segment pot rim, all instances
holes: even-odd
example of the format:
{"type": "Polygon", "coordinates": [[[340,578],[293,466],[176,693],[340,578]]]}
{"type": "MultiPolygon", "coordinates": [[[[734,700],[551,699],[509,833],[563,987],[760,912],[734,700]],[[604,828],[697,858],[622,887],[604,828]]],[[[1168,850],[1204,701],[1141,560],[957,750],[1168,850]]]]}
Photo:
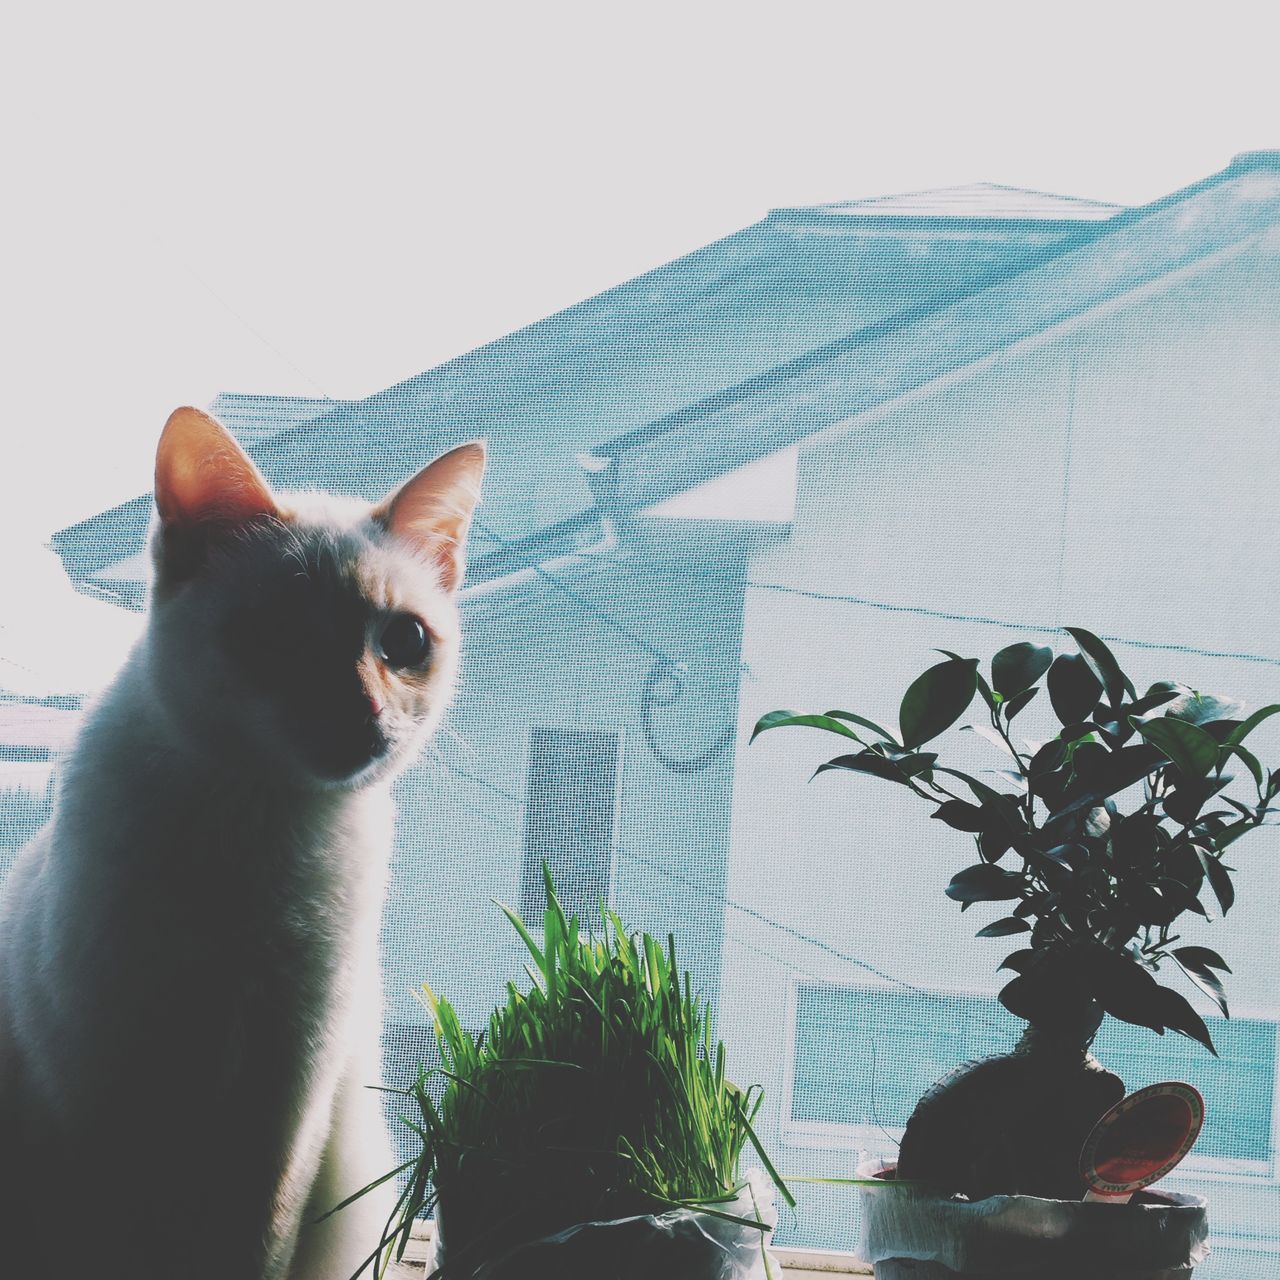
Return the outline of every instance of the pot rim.
{"type": "MultiPolygon", "coordinates": [[[[1125,1211],[1159,1212],[1178,1216],[1202,1213],[1207,1210],[1208,1201],[1202,1196],[1163,1189],[1148,1189],[1138,1194],[1145,1197],[1120,1205],[1081,1200],[1070,1201],[1015,1194],[997,1194],[977,1201],[959,1197],[959,1193],[946,1194],[921,1188],[900,1189],[896,1194],[907,1193],[912,1200],[929,1201],[961,1207],[969,1205],[993,1206],[999,1203],[1074,1206],[1089,1210],[1104,1209],[1110,1212],[1125,1211]]],[[[855,1176],[859,1179],[872,1179],[885,1184],[884,1191],[888,1190],[897,1167],[895,1161],[875,1157],[864,1160],[857,1168],[855,1176]]],[[[879,1188],[864,1183],[857,1188],[860,1194],[873,1197],[882,1194],[879,1188]]]]}

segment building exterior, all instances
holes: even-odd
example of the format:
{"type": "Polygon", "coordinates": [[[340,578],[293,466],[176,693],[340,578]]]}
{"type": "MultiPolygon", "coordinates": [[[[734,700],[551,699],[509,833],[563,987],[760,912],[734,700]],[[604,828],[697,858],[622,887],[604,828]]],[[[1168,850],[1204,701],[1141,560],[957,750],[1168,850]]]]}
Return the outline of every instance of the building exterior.
{"type": "Polygon", "coordinates": [[[0,896],[3,892],[4,880],[19,851],[51,816],[53,773],[57,756],[72,742],[79,719],[80,698],[62,696],[38,697],[0,693],[0,896]]]}
{"type": "MultiPolygon", "coordinates": [[[[1018,1028],[992,1001],[1000,955],[940,893],[967,850],[873,780],[801,785],[823,754],[822,743],[776,735],[747,750],[750,726],[767,709],[840,706],[891,719],[899,692],[938,646],[983,656],[1018,638],[1050,642],[1064,623],[1104,632],[1138,679],[1174,677],[1260,705],[1280,700],[1280,539],[1273,444],[1280,413],[1280,156],[1263,152],[1151,205],[1130,209],[987,186],[777,212],[724,240],[361,402],[225,397],[215,406],[273,481],[378,496],[444,448],[482,434],[494,458],[463,600],[468,655],[455,714],[427,758],[402,784],[397,871],[386,926],[391,1074],[432,1053],[423,1014],[403,993],[426,978],[477,1024],[521,959],[490,897],[531,908],[543,858],[581,910],[603,895],[632,923],[678,934],[684,958],[716,1005],[738,1078],[766,1085],[763,1133],[784,1169],[848,1176],[859,1152],[884,1152],[922,1085],[960,1058],[1009,1043],[1018,1028]]],[[[1279,1207],[1275,924],[1280,878],[1274,832],[1240,853],[1240,902],[1211,943],[1232,962],[1239,1017],[1216,1031],[1224,1059],[1116,1029],[1104,1048],[1131,1084],[1179,1074],[1205,1085],[1213,1121],[1182,1185],[1209,1189],[1233,1277],[1273,1263],[1279,1207]]],[[[140,499],[58,534],[54,545],[82,588],[139,605],[147,500],[140,499]]],[[[848,1191],[814,1191],[785,1231],[792,1240],[847,1248],[856,1223],[848,1191]]]]}

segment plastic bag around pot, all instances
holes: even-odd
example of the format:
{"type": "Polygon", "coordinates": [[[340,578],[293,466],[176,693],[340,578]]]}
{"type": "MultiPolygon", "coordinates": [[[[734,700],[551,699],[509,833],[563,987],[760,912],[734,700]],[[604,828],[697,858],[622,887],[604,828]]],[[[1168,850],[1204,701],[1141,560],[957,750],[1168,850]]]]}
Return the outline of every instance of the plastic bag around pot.
{"type": "Polygon", "coordinates": [[[1164,1192],[1149,1193],[1126,1205],[999,1195],[973,1201],[892,1185],[893,1166],[874,1161],[859,1167],[858,1178],[883,1178],[884,1187],[859,1186],[863,1215],[861,1255],[875,1266],[878,1280],[998,1280],[1185,1280],[1208,1255],[1206,1202],[1200,1197],[1164,1192]]]}
{"type": "MultiPolygon", "coordinates": [[[[427,1276],[439,1270],[440,1280],[579,1280],[757,1280],[782,1280],[781,1266],[767,1250],[767,1238],[761,1231],[697,1210],[681,1209],[655,1214],[579,1224],[518,1245],[493,1258],[469,1266],[464,1259],[451,1257],[448,1247],[448,1221],[437,1213],[437,1237],[427,1261],[427,1276]]],[[[765,1222],[772,1231],[777,1221],[772,1182],[757,1169],[746,1174],[747,1185],[736,1200],[717,1207],[724,1212],[765,1222]]]]}

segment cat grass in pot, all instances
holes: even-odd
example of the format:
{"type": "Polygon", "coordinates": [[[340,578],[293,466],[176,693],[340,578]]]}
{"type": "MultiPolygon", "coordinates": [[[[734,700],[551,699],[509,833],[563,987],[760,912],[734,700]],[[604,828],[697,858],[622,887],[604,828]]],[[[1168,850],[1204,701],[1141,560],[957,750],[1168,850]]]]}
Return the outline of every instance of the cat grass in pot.
{"type": "Polygon", "coordinates": [[[377,942],[392,836],[391,779],[411,762],[447,706],[458,663],[459,632],[454,593],[463,575],[463,548],[485,461],[480,443],[453,448],[376,505],[315,493],[277,495],[220,423],[191,407],[170,416],[156,458],[155,582],[146,630],[120,673],[91,710],[61,770],[53,818],[15,865],[0,922],[0,1274],[32,1280],[180,1276],[185,1280],[346,1280],[392,1207],[378,1193],[315,1226],[321,1214],[384,1169],[391,1154],[377,1092],[382,1011],[377,942]]]}
{"type": "Polygon", "coordinates": [[[774,1194],[795,1205],[752,1128],[763,1098],[759,1087],[739,1088],[727,1074],[725,1048],[713,1035],[710,1010],[677,964],[674,936],[661,943],[602,908],[596,929],[563,909],[544,864],[545,906],[539,940],[514,910],[501,907],[529,952],[528,982],[511,982],[481,1035],[465,1030],[451,1004],[424,985],[425,1002],[433,1019],[442,1064],[403,1091],[418,1145],[393,1221],[376,1245],[379,1266],[403,1255],[417,1220],[434,1209],[435,1240],[426,1280],[781,1280],[766,1246],[775,1221],[774,1194]],[[749,1153],[763,1168],[743,1168],[749,1153]]]}
{"type": "Polygon", "coordinates": [[[1222,977],[1228,965],[1214,950],[1180,941],[1173,924],[1184,913],[1207,915],[1206,902],[1225,915],[1235,899],[1227,848],[1268,821],[1280,789],[1280,773],[1265,769],[1245,741],[1280,705],[1242,717],[1240,704],[1161,680],[1140,695],[1102,639],[1071,627],[1077,654],[1019,642],[997,652],[985,679],[976,660],[950,655],[915,679],[902,697],[896,736],[862,716],[838,710],[815,716],[776,711],[760,720],[756,734],[785,726],[817,728],[845,738],[850,750],[820,766],[818,773],[871,776],[905,788],[932,808],[932,818],[972,842],[978,860],[955,874],[945,892],[962,907],[1002,904],[977,936],[1014,941],[999,1002],[1027,1026],[1011,1052],[958,1066],[925,1094],[906,1125],[895,1175],[920,1185],[865,1192],[867,1247],[882,1278],[1004,1275],[1185,1278],[1204,1253],[1204,1201],[1176,1195],[1117,1207],[1079,1203],[1087,1190],[1079,1155],[1094,1125],[1124,1094],[1124,1084],[1089,1052],[1105,1015],[1158,1032],[1179,1032],[1215,1052],[1207,1024],[1182,992],[1156,977],[1179,975],[1227,1014],[1222,977]],[[987,720],[976,728],[1000,748],[999,782],[988,783],[942,763],[939,751],[924,749],[964,715],[977,697],[987,720]],[[1021,743],[1012,722],[1045,689],[1056,721],[1047,742],[1021,743]]]}

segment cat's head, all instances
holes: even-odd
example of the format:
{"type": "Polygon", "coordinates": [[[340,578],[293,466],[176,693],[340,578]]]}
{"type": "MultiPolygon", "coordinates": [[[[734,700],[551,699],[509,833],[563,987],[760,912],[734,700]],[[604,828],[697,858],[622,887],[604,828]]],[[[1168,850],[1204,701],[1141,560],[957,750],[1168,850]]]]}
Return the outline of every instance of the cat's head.
{"type": "Polygon", "coordinates": [[[323,494],[276,494],[222,424],[195,408],[181,408],[169,418],[158,445],[155,494],[159,521],[151,544],[156,576],[150,622],[149,661],[164,712],[177,731],[208,754],[267,776],[324,788],[360,786],[404,767],[439,720],[451,695],[458,662],[458,615],[454,595],[463,578],[465,541],[485,463],[484,445],[475,441],[447,452],[376,505],[323,494]]]}

